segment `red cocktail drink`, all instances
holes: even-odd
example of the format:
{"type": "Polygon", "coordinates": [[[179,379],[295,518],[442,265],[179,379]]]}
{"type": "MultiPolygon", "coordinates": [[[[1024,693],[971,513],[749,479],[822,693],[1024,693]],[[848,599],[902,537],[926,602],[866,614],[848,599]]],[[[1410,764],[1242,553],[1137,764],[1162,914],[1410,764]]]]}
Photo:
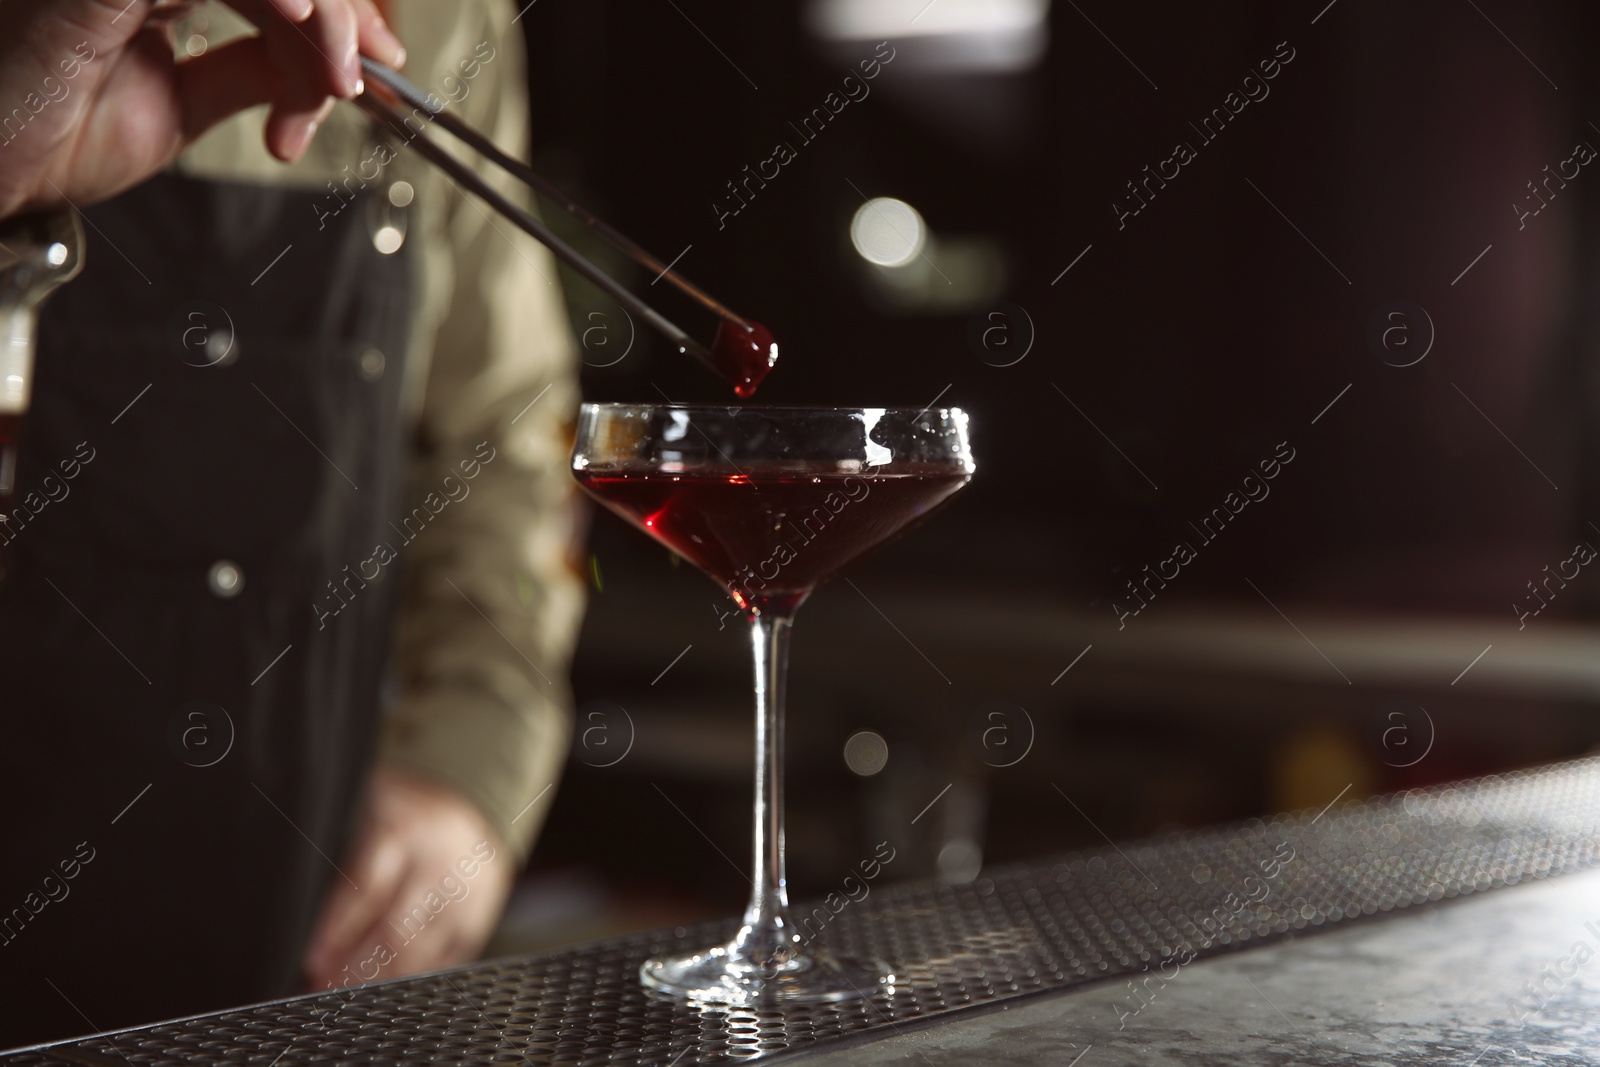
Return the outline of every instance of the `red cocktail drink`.
{"type": "Polygon", "coordinates": [[[742,608],[793,609],[820,582],[830,577],[858,555],[895,535],[963,487],[970,475],[941,469],[901,470],[894,473],[804,473],[747,469],[740,473],[701,472],[689,473],[640,472],[613,474],[576,473],[580,484],[603,503],[692,563],[722,585],[742,608]]]}

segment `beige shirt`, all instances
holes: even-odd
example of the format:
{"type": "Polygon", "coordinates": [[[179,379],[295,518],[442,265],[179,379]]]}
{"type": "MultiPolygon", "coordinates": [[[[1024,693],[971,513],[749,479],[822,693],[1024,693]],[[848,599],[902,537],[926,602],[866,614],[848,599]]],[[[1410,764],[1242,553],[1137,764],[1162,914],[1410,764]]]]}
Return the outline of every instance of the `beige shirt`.
{"type": "MultiPolygon", "coordinates": [[[[369,226],[380,249],[402,235],[419,264],[412,351],[407,353],[404,395],[415,432],[408,511],[486,443],[495,451],[463,499],[449,503],[406,551],[407,579],[396,634],[401,689],[386,718],[379,759],[449,786],[474,801],[519,860],[525,857],[547,811],[568,748],[571,723],[567,669],[582,611],[573,482],[567,470],[571,421],[578,398],[575,354],[553,260],[547,250],[367,120],[353,105],[337,105],[302,162],[287,167],[270,157],[261,138],[265,108],[246,112],[205,135],[175,165],[186,176],[329,189],[324,210],[367,211],[343,190],[372,190],[369,226]]],[[[514,6],[497,0],[394,0],[390,20],[409,53],[405,75],[513,155],[525,159],[528,147],[524,52],[514,6]]],[[[177,27],[179,55],[251,31],[231,9],[209,2],[177,27]]],[[[527,191],[437,129],[423,132],[480,169],[504,194],[529,207],[527,191]]]]}

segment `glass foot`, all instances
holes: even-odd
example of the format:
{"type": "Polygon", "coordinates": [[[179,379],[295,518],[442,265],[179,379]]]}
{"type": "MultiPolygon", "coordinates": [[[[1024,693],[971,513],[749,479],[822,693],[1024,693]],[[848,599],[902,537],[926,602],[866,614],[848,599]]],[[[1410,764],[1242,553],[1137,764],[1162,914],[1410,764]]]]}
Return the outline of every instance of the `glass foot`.
{"type": "Polygon", "coordinates": [[[782,962],[766,968],[732,956],[725,945],[692,955],[649,959],[640,968],[640,979],[647,987],[699,1003],[741,1005],[776,1000],[792,1002],[830,1002],[854,999],[893,989],[894,977],[886,963],[836,958],[826,954],[790,956],[782,962]]]}

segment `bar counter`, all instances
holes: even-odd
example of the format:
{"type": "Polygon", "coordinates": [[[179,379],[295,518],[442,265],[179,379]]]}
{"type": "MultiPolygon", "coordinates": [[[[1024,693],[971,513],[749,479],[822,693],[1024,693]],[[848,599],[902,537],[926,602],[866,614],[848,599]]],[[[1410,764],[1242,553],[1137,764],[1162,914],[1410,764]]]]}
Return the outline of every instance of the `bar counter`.
{"type": "Polygon", "coordinates": [[[818,938],[842,954],[877,955],[893,964],[894,989],[849,1003],[697,1009],[645,991],[636,974],[646,956],[728,937],[733,920],[621,938],[554,953],[499,961],[0,1054],[7,1067],[191,1064],[291,1066],[331,1063],[713,1064],[757,1058],[825,1064],[1222,1064],[1600,1064],[1600,870],[1600,758],[1206,830],[1132,842],[983,872],[971,885],[885,884],[830,916],[818,938]]]}

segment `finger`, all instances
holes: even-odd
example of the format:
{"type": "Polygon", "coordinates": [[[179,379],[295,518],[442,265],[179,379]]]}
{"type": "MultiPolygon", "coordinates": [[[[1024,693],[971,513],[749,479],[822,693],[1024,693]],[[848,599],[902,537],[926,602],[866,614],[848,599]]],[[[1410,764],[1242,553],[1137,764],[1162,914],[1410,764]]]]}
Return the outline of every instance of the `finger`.
{"type": "Polygon", "coordinates": [[[407,881],[409,863],[405,849],[397,842],[388,840],[362,846],[350,868],[359,882],[341,880],[334,883],[317,928],[309,943],[308,958],[314,962],[324,962],[342,954],[358,935],[371,925],[374,917],[385,913],[393,907],[393,899],[407,881]]]}
{"type": "Polygon", "coordinates": [[[361,52],[395,69],[403,68],[406,59],[406,50],[383,17],[373,0],[353,0],[358,28],[358,34],[361,52]]]}
{"type": "MultiPolygon", "coordinates": [[[[396,967],[388,976],[393,977],[467,963],[477,958],[489,941],[500,918],[510,885],[494,885],[491,879],[487,879],[459,898],[453,898],[400,952],[396,967]]],[[[428,893],[437,893],[438,884],[418,883],[415,901],[425,900],[428,893]]],[[[414,912],[407,911],[391,917],[391,925],[397,928],[414,912]]],[[[404,908],[409,898],[403,896],[399,907],[404,908]]]]}
{"type": "Polygon", "coordinates": [[[294,23],[301,23],[309,19],[314,12],[315,6],[313,0],[267,0],[267,5],[274,9],[285,18],[294,23]]]}
{"type": "Polygon", "coordinates": [[[382,906],[378,909],[375,919],[348,907],[349,900],[338,914],[330,911],[330,916],[344,926],[353,919],[361,919],[352,926],[347,926],[349,933],[335,941],[329,939],[307,953],[303,966],[309,988],[319,989],[340,983],[341,976],[347,970],[359,979],[370,980],[376,976],[361,966],[373,953],[375,946],[385,938],[378,935],[378,925],[393,907],[400,891],[398,887],[387,892],[382,906]]]}
{"type": "Polygon", "coordinates": [[[404,942],[389,925],[399,901],[405,900],[403,892],[397,892],[390,904],[390,910],[380,914],[353,938],[343,954],[328,961],[326,967],[331,980],[347,972],[364,981],[396,977],[409,972],[397,965],[397,954],[404,942]]]}
{"type": "Polygon", "coordinates": [[[267,146],[274,156],[285,162],[295,162],[303,156],[321,124],[332,111],[337,102],[333,97],[327,97],[314,109],[309,110],[303,106],[285,107],[276,106],[270,111],[264,132],[267,146]]]}
{"type": "Polygon", "coordinates": [[[287,0],[228,0],[231,5],[261,30],[259,46],[275,74],[275,89],[270,98],[273,105],[265,128],[265,142],[274,156],[288,163],[299,159],[331,109],[333,96],[346,94],[347,77],[330,58],[325,24],[332,16],[314,11],[299,23],[290,20],[299,13],[284,14],[287,0]]]}
{"type": "Polygon", "coordinates": [[[326,86],[336,97],[349,98],[362,89],[362,65],[354,6],[350,6],[350,0],[318,0],[317,9],[303,25],[290,28],[298,31],[302,46],[307,46],[323,61],[322,74],[334,76],[326,86]]]}
{"type": "MultiPolygon", "coordinates": [[[[327,52],[326,71],[330,77],[339,74],[332,61],[334,53],[310,31],[315,27],[305,25],[317,8],[309,0],[305,0],[303,9],[293,0],[227,0],[231,5],[267,35],[293,43],[298,36],[301,43],[327,52]],[[305,36],[296,35],[295,30],[305,31],[305,36]]],[[[373,0],[321,0],[325,4],[352,4],[360,52],[397,69],[404,66],[407,53],[373,0]]]]}
{"type": "Polygon", "coordinates": [[[374,846],[362,849],[353,867],[360,890],[343,881],[338,882],[330,895],[305,957],[305,969],[316,982],[337,973],[378,918],[393,910],[395,900],[407,881],[408,863],[405,848],[393,839],[387,839],[374,846]]]}
{"type": "Polygon", "coordinates": [[[349,0],[318,0],[314,17],[305,24],[316,39],[319,53],[336,67],[341,76],[336,85],[336,95],[351,99],[361,90],[362,74],[359,61],[360,49],[359,28],[356,9],[349,0]]]}
{"type": "Polygon", "coordinates": [[[394,895],[386,909],[352,940],[345,954],[325,962],[325,973],[337,977],[347,970],[362,980],[399,977],[438,967],[432,961],[439,957],[442,944],[448,941],[448,931],[439,929],[443,916],[434,917],[420,906],[432,886],[416,878],[414,872],[394,895]]]}
{"type": "Polygon", "coordinates": [[[355,11],[346,0],[323,0],[303,27],[293,27],[303,41],[283,39],[281,43],[268,42],[269,53],[280,57],[288,75],[270,113],[265,134],[269,149],[287,161],[299,159],[332,109],[335,97],[351,98],[362,90],[355,11]],[[337,72],[331,81],[332,95],[327,95],[329,70],[337,72]]]}
{"type": "Polygon", "coordinates": [[[318,103],[326,96],[352,97],[359,87],[361,78],[357,49],[358,43],[356,16],[349,0],[319,0],[310,16],[299,21],[286,17],[276,0],[229,0],[230,4],[259,29],[273,59],[283,73],[285,91],[298,91],[296,101],[284,100],[284,105],[318,103]]]}
{"type": "Polygon", "coordinates": [[[451,901],[438,913],[429,913],[422,903],[430,893],[437,893],[437,884],[415,878],[397,898],[389,913],[382,918],[381,924],[387,929],[404,930],[408,939],[401,944],[395,944],[396,958],[386,977],[395,977],[418,973],[444,966],[461,917],[458,911],[459,902],[451,901]],[[429,916],[426,923],[418,925],[418,911],[429,916]]]}

